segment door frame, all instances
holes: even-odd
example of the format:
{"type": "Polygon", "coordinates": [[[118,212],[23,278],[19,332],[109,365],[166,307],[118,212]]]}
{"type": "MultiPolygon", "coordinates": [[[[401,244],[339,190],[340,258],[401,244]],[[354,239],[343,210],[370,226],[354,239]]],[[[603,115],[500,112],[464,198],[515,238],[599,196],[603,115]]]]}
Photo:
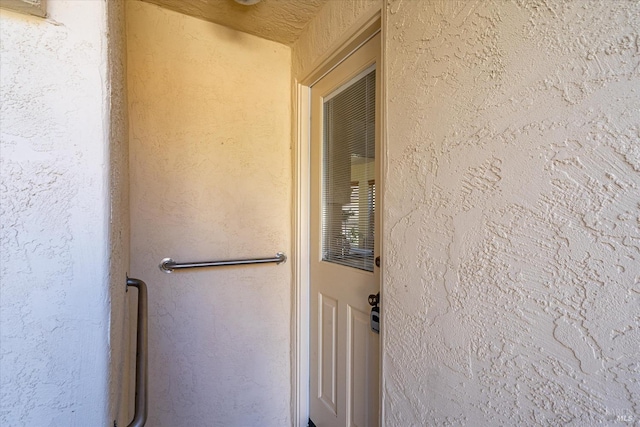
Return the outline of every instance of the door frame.
{"type": "MultiPolygon", "coordinates": [[[[349,32],[335,43],[333,48],[318,60],[310,73],[300,80],[295,79],[294,84],[293,115],[294,119],[293,170],[293,237],[292,258],[293,278],[292,343],[292,424],[296,427],[306,427],[309,417],[309,336],[310,320],[309,293],[310,225],[309,210],[310,200],[310,96],[311,86],[338,65],[347,57],[379,32],[382,32],[382,48],[380,64],[375,65],[380,79],[380,157],[379,161],[381,184],[377,190],[378,208],[383,206],[385,181],[387,168],[386,157],[386,112],[384,106],[386,102],[384,32],[381,9],[364,16],[354,24],[349,32]]],[[[380,427],[384,426],[384,380],[382,375],[384,364],[384,310],[380,311],[381,328],[380,332],[379,403],[380,427]]],[[[384,254],[383,225],[383,210],[380,208],[380,255],[384,254]]],[[[381,301],[384,294],[384,268],[380,267],[380,289],[381,301]]]]}

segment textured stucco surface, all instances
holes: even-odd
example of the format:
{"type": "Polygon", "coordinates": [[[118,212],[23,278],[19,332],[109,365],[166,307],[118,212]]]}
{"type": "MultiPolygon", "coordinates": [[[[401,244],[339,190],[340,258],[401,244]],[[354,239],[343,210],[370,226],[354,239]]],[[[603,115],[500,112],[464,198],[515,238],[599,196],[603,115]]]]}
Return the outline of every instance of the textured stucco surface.
{"type": "Polygon", "coordinates": [[[302,79],[320,65],[318,61],[338,47],[336,43],[342,42],[345,36],[349,36],[353,26],[361,17],[371,16],[381,8],[381,0],[352,0],[348,1],[328,0],[306,26],[292,46],[292,74],[295,79],[302,79]]]}
{"type": "MultiPolygon", "coordinates": [[[[176,0],[143,0],[181,13],[213,22],[236,30],[281,43],[289,45],[295,41],[308,23],[327,0],[262,0],[257,4],[249,6],[239,4],[233,0],[196,0],[192,1],[176,0]]],[[[338,3],[350,3],[339,0],[338,3]]]]}
{"type": "Polygon", "coordinates": [[[554,425],[639,425],[640,413],[640,3],[633,1],[393,1],[387,3],[386,63],[388,104],[388,168],[384,198],[385,278],[383,301],[385,336],[385,421],[388,426],[429,425],[554,425]]]}
{"type": "Polygon", "coordinates": [[[109,0],[107,4],[107,66],[109,138],[109,195],[110,199],[109,222],[109,243],[110,247],[109,268],[110,327],[109,331],[110,343],[109,407],[110,420],[116,420],[119,425],[127,425],[133,414],[131,405],[127,405],[132,387],[135,382],[135,372],[131,376],[130,367],[135,368],[135,343],[133,349],[129,345],[129,337],[135,338],[135,322],[129,322],[131,310],[135,320],[137,299],[129,297],[131,293],[126,292],[125,282],[129,266],[129,247],[130,243],[129,222],[129,162],[128,127],[126,74],[125,0],[109,0]]]}
{"type": "Polygon", "coordinates": [[[250,426],[282,426],[290,424],[290,364],[291,274],[290,263],[161,273],[157,265],[165,257],[186,261],[273,256],[277,251],[289,252],[291,215],[290,114],[290,48],[142,2],[127,2],[128,84],[130,122],[131,273],[149,284],[149,358],[150,426],[250,426]]]}
{"type": "Polygon", "coordinates": [[[0,237],[0,425],[7,426],[101,426],[111,424],[108,414],[109,338],[109,188],[108,147],[109,133],[105,2],[54,1],[48,3],[49,19],[45,20],[0,10],[0,237]]]}

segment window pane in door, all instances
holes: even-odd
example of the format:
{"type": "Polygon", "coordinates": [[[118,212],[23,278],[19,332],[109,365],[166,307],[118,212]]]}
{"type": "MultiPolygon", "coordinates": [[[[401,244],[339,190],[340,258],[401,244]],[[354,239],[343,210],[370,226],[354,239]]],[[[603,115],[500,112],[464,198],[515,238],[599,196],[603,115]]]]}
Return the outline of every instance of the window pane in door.
{"type": "Polygon", "coordinates": [[[373,272],[375,193],[375,68],[365,73],[324,99],[323,118],[323,192],[322,215],[322,260],[373,272]]]}

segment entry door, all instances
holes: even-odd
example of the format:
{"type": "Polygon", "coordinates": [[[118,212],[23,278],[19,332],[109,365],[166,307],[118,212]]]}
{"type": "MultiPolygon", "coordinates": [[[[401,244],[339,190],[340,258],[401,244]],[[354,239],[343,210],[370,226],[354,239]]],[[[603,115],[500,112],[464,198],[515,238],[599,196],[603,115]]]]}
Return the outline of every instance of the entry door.
{"type": "Polygon", "coordinates": [[[311,135],[310,288],[310,417],[317,427],[340,426],[377,426],[379,418],[379,335],[371,330],[368,296],[379,292],[379,269],[375,264],[379,243],[379,208],[376,193],[380,187],[379,158],[379,77],[380,37],[379,33],[311,87],[311,135]]]}

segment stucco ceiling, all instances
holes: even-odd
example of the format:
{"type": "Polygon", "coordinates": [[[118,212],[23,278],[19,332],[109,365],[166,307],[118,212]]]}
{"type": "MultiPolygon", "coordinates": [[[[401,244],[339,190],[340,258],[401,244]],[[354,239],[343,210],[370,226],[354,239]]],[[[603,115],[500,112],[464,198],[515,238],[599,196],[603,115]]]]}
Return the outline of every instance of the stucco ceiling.
{"type": "Polygon", "coordinates": [[[181,13],[206,20],[267,39],[289,45],[296,40],[305,26],[327,0],[263,0],[252,6],[241,5],[232,0],[143,0],[181,13]]]}

